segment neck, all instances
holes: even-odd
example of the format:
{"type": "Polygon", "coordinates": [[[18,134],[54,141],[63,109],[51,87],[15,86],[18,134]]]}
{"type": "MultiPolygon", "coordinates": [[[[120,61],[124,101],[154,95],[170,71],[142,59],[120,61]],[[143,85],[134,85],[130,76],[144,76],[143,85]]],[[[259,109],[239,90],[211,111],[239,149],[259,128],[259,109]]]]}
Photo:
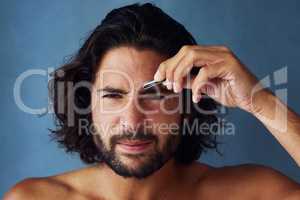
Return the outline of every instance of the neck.
{"type": "Polygon", "coordinates": [[[171,159],[161,168],[155,172],[151,175],[143,179],[129,178],[125,178],[117,174],[113,171],[105,164],[97,165],[93,167],[97,171],[93,177],[95,178],[93,182],[95,187],[95,191],[101,191],[101,195],[109,199],[157,199],[158,196],[163,195],[163,193],[171,189],[173,185],[178,183],[180,179],[181,169],[180,165],[175,163],[174,159],[171,159]],[[101,170],[98,170],[100,166],[101,170]]]}

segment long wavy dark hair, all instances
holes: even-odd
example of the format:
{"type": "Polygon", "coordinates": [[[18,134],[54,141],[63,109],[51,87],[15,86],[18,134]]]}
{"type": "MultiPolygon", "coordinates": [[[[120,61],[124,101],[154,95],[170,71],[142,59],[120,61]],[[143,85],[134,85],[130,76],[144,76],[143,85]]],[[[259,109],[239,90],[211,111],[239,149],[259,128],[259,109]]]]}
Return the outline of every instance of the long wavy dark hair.
{"type": "MultiPolygon", "coordinates": [[[[179,23],[166,14],[161,9],[150,3],[144,4],[134,4],[115,9],[108,13],[102,21],[89,36],[77,53],[62,66],[53,72],[53,78],[49,84],[49,89],[55,115],[55,124],[56,128],[51,130],[51,137],[60,144],[60,146],[65,148],[66,152],[78,152],[83,162],[90,164],[103,161],[94,143],[92,134],[87,130],[79,130],[78,121],[84,119],[92,124],[91,112],[83,113],[74,112],[74,106],[81,108],[88,108],[91,103],[91,97],[90,90],[86,88],[79,88],[73,93],[69,91],[68,83],[74,85],[79,82],[86,81],[93,84],[94,75],[97,70],[98,63],[106,52],[113,48],[123,46],[131,46],[140,49],[150,49],[168,57],[174,56],[183,45],[195,45],[196,41],[188,31],[179,23]],[[73,120],[73,124],[69,122],[73,120]]],[[[202,152],[209,148],[216,148],[218,143],[216,140],[216,135],[210,133],[211,128],[202,134],[181,134],[181,140],[178,148],[175,154],[175,160],[180,163],[190,163],[199,158],[202,152]]],[[[191,124],[196,120],[200,123],[214,124],[218,122],[216,114],[204,114],[197,111],[193,105],[189,111],[182,114],[183,118],[191,124]]],[[[203,98],[197,106],[204,110],[216,110],[217,106],[216,102],[209,98],[203,98]]],[[[189,102],[192,105],[191,95],[189,90],[184,90],[183,95],[187,97],[183,106],[189,102]]]]}

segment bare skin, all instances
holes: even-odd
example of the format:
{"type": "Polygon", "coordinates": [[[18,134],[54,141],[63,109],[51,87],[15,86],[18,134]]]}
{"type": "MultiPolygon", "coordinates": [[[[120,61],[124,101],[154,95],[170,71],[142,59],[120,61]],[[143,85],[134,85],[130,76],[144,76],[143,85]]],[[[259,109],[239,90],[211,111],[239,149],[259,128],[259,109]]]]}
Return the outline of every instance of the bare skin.
{"type": "MultiPolygon", "coordinates": [[[[199,91],[205,93],[224,105],[239,108],[251,113],[263,123],[290,154],[299,165],[300,128],[296,125],[300,123],[299,117],[285,106],[281,106],[278,111],[281,115],[286,110],[288,114],[287,129],[283,129],[282,120],[273,117],[275,103],[282,105],[272,94],[264,90],[250,100],[250,91],[257,83],[256,78],[241,65],[227,48],[221,47],[210,47],[190,46],[182,48],[176,56],[168,59],[150,50],[137,50],[132,47],[122,47],[114,49],[108,52],[100,64],[100,74],[106,69],[112,69],[126,74],[132,82],[136,89],[131,89],[125,79],[115,74],[111,76],[106,75],[104,83],[99,79],[95,81],[93,90],[98,91],[108,85],[116,87],[128,92],[115,100],[103,98],[99,100],[93,97],[91,102],[97,111],[93,111],[93,121],[99,125],[117,127],[124,121],[133,127],[143,120],[151,119],[153,123],[179,123],[179,114],[175,113],[171,115],[163,113],[159,108],[159,103],[151,99],[143,99],[143,108],[149,110],[159,110],[155,113],[144,113],[137,109],[131,98],[140,95],[138,88],[146,81],[151,80],[156,73],[155,79],[159,80],[166,78],[171,82],[175,82],[175,93],[179,92],[183,87],[192,88],[195,101],[199,101],[201,97],[197,97],[199,91]],[[182,81],[191,64],[198,66],[205,64],[207,68],[204,73],[199,74],[190,85],[184,85],[182,81]],[[103,101],[105,109],[121,107],[129,102],[127,108],[116,114],[102,112],[96,103],[103,101]],[[214,92],[209,91],[205,84],[211,77],[216,82],[216,77],[220,78],[214,92]],[[226,98],[220,98],[218,89],[226,89],[226,84],[230,85],[226,98]],[[215,71],[207,67],[214,67],[215,71]],[[243,84],[238,83],[243,79],[243,84]],[[225,64],[231,62],[230,66],[225,64]],[[285,134],[280,134],[286,130],[285,134]]],[[[197,162],[186,165],[176,164],[172,158],[162,166],[163,167],[144,179],[125,178],[117,174],[105,164],[99,164],[85,168],[49,177],[25,179],[14,186],[5,196],[4,200],[35,199],[55,199],[96,200],[107,199],[111,200],[124,199],[141,199],[145,200],[152,199],[231,199],[252,199],[293,200],[300,199],[300,185],[277,171],[270,168],[256,165],[244,165],[216,168],[197,162]]],[[[119,145],[115,152],[119,157],[120,161],[132,169],[137,169],[148,159],[136,160],[123,154],[124,149],[119,145]]],[[[166,143],[168,136],[152,129],[158,136],[157,150],[161,150],[166,143]]],[[[167,99],[165,106],[169,109],[175,108],[178,103],[176,99],[167,99]]],[[[109,135],[99,132],[105,146],[109,146],[109,135]]],[[[155,151],[152,145],[143,153],[147,154],[155,151]]]]}
{"type": "Polygon", "coordinates": [[[152,176],[149,180],[137,181],[128,181],[116,175],[106,167],[95,166],[69,172],[51,177],[27,179],[17,184],[7,195],[4,200],[33,199],[43,199],[47,200],[60,199],[88,200],[117,199],[205,199],[209,200],[222,199],[228,199],[232,200],[239,199],[247,200],[260,199],[285,200],[283,199],[294,200],[299,199],[299,185],[280,173],[276,171],[266,167],[255,165],[244,165],[228,167],[215,168],[196,162],[188,166],[183,166],[176,168],[177,174],[175,177],[158,176],[164,174],[163,169],[152,176]],[[157,185],[161,179],[167,184],[161,187],[157,185]]]}

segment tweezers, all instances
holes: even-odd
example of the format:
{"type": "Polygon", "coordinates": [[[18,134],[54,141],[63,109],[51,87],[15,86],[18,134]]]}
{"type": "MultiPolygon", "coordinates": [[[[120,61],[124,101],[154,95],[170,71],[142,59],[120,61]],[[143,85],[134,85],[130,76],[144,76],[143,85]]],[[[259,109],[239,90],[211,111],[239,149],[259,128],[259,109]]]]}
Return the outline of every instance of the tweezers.
{"type": "MultiPolygon", "coordinates": [[[[166,79],[162,79],[164,80],[156,81],[154,80],[146,82],[143,86],[143,89],[146,90],[155,86],[161,84],[165,81],[166,81],[166,79]]],[[[202,68],[200,67],[192,67],[191,72],[190,70],[190,75],[193,75],[191,76],[198,74],[200,69],[202,68]]]]}
{"type": "Polygon", "coordinates": [[[143,89],[146,90],[150,88],[163,83],[166,79],[162,79],[164,80],[156,81],[154,80],[146,82],[143,86],[143,89]]]}

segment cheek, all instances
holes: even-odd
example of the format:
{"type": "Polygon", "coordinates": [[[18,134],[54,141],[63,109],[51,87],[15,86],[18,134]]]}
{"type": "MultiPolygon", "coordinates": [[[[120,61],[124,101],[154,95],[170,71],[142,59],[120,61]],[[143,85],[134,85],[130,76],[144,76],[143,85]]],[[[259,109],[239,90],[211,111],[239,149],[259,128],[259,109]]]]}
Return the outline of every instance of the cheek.
{"type": "Polygon", "coordinates": [[[111,102],[101,100],[101,99],[95,100],[97,99],[92,99],[92,114],[91,112],[93,122],[96,126],[100,126],[105,130],[110,127],[114,127],[119,121],[119,116],[118,112],[113,112],[116,110],[111,110],[117,108],[114,106],[112,106],[112,104],[116,104],[111,102]],[[110,106],[106,105],[109,104],[110,104],[110,106]]]}
{"type": "Polygon", "coordinates": [[[179,112],[174,114],[169,114],[161,113],[161,112],[150,117],[153,119],[152,124],[153,128],[152,132],[159,136],[161,135],[165,136],[169,136],[171,134],[178,134],[179,128],[180,130],[181,120],[181,116],[179,112]]]}
{"type": "Polygon", "coordinates": [[[95,111],[93,111],[92,114],[93,125],[95,128],[97,132],[96,134],[101,134],[101,138],[103,138],[103,140],[107,140],[113,135],[119,134],[118,133],[119,129],[118,128],[119,126],[120,116],[116,114],[105,114],[95,111]]]}
{"type": "Polygon", "coordinates": [[[178,135],[164,134],[160,134],[158,137],[158,142],[157,146],[159,150],[159,151],[163,151],[167,149],[172,148],[176,146],[176,144],[178,144],[180,136],[178,135]]]}
{"type": "Polygon", "coordinates": [[[117,98],[113,99],[112,99],[105,98],[100,100],[99,103],[100,105],[98,106],[99,112],[106,113],[111,113],[122,112],[122,110],[126,109],[127,106],[129,102],[126,98],[120,99],[117,98]]]}
{"type": "Polygon", "coordinates": [[[160,104],[156,104],[156,110],[157,112],[153,114],[147,115],[147,117],[152,119],[155,128],[154,133],[163,134],[168,134],[170,129],[174,129],[174,127],[179,127],[181,120],[179,101],[176,97],[175,99],[169,99],[161,101],[160,104]]]}

